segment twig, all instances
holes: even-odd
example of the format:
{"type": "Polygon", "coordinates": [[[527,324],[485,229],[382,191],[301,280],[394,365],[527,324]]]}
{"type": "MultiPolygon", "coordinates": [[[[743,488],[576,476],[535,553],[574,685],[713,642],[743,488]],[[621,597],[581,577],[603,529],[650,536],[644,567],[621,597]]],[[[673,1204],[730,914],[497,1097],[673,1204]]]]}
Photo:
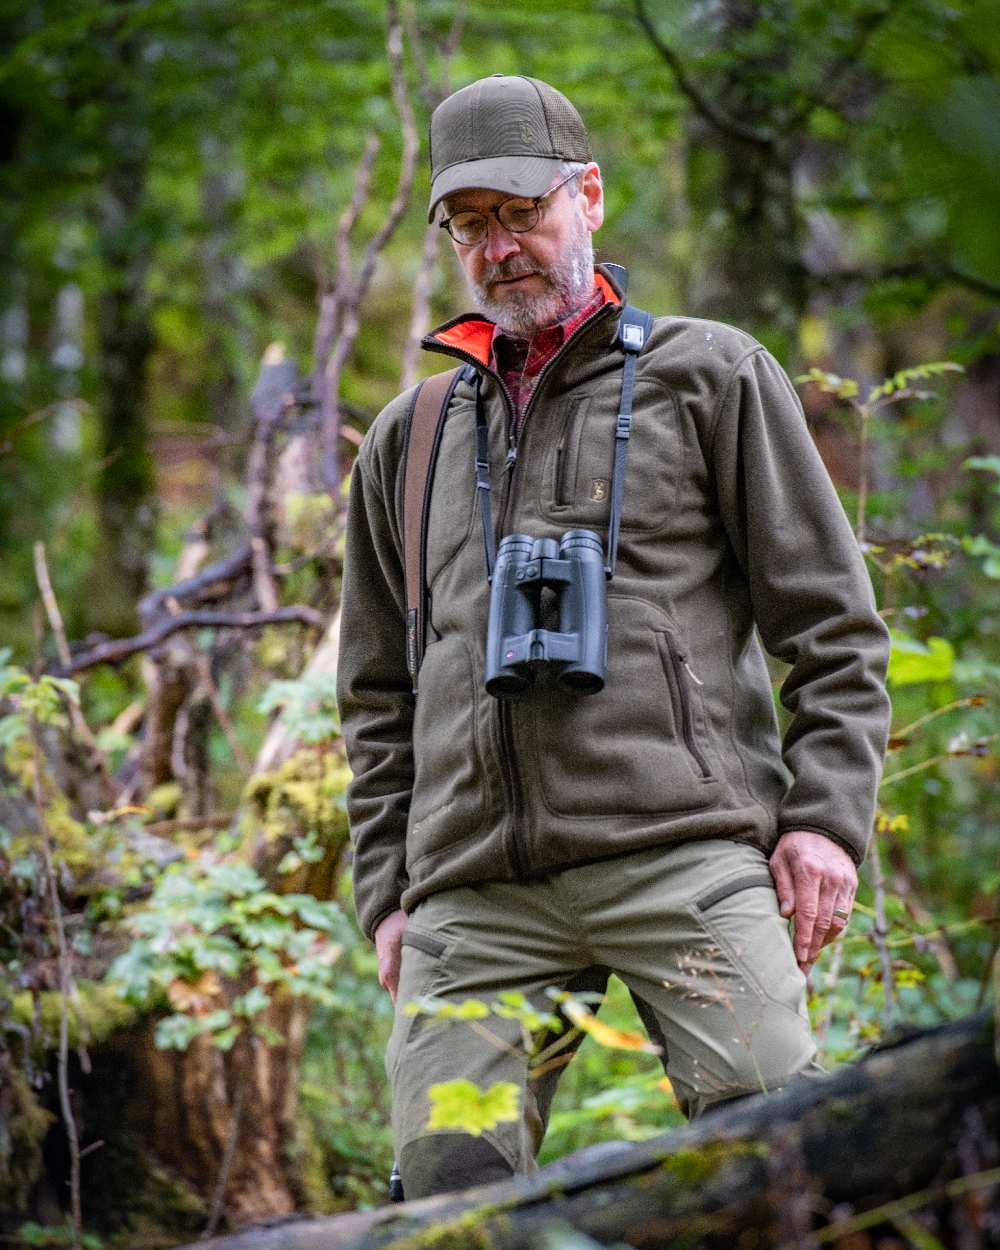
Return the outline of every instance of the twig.
{"type": "Polygon", "coordinates": [[[885,883],[877,840],[873,838],[870,855],[872,868],[875,910],[875,924],[872,930],[873,939],[878,951],[883,974],[883,1034],[888,1033],[893,1023],[895,993],[891,954],[887,945],[888,927],[885,908],[885,883]]]}
{"type": "Polygon", "coordinates": [[[154,626],[131,638],[107,641],[75,656],[70,665],[59,675],[68,676],[102,663],[117,664],[134,654],[151,648],[179,630],[191,628],[257,628],[269,624],[295,623],[319,629],[324,626],[324,618],[318,610],[306,605],[293,605],[279,608],[272,612],[255,611],[193,610],[166,617],[154,626]]]}
{"type": "Polygon", "coordinates": [[[144,832],[152,836],[167,838],[176,833],[183,832],[197,832],[203,830],[214,830],[228,828],[234,819],[233,815],[221,814],[170,819],[152,822],[144,826],[144,832]]]}
{"type": "MultiPolygon", "coordinates": [[[[1000,1168],[994,1168],[971,1175],[960,1177],[944,1185],[922,1190],[828,1225],[812,1234],[817,1241],[823,1243],[845,1239],[852,1234],[874,1226],[927,1205],[936,1198],[942,1197],[953,1198],[977,1189],[991,1186],[1000,1183],[1000,1168]]],[[[791,1250],[786,1245],[778,1250],[791,1250]]]]}
{"type": "Polygon", "coordinates": [[[833,999],[833,993],[839,981],[844,952],[844,944],[839,941],[834,944],[829,967],[824,981],[823,992],[826,1000],[824,1013],[822,1019],[818,1022],[815,1032],[817,1045],[821,1047],[825,1045],[827,1033],[834,1014],[833,999]]]}
{"type": "Polygon", "coordinates": [[[227,1139],[208,1222],[202,1234],[202,1240],[209,1240],[214,1234],[222,1214],[225,1196],[236,1148],[242,1117],[246,1085],[248,1081],[248,1070],[243,1071],[237,1078],[237,1085],[233,1108],[231,1128],[227,1139]]]}
{"type": "Polygon", "coordinates": [[[730,136],[771,151],[775,145],[774,134],[745,125],[723,111],[707,96],[703,93],[687,75],[675,51],[663,40],[645,9],[643,0],[633,0],[635,15],[653,46],[667,64],[673,74],[678,86],[691,102],[697,113],[716,129],[730,136]]]}
{"type": "Polygon", "coordinates": [[[60,1022],[58,1064],[58,1085],[61,1111],[65,1128],[70,1158],[70,1183],[73,1232],[73,1250],[81,1250],[82,1219],[80,1189],[80,1153],[78,1132],[71,1105],[68,1075],[68,1001],[73,989],[73,981],[49,833],[41,785],[41,772],[44,755],[39,738],[37,723],[32,716],[30,726],[33,753],[32,790],[38,820],[41,846],[57,939],[60,986],[60,1022]]]}
{"type": "MultiPolygon", "coordinates": [[[[57,653],[64,668],[69,669],[72,659],[63,620],[51,582],[44,543],[39,541],[34,544],[33,553],[36,579],[49,623],[56,640],[57,653]]],[[[99,773],[104,800],[111,806],[116,801],[107,759],[97,742],[88,724],[81,708],[76,702],[69,700],[68,706],[72,727],[90,753],[92,763],[99,773]]]]}
{"type": "MultiPolygon", "coordinates": [[[[955,758],[964,753],[948,751],[937,755],[905,769],[899,770],[883,778],[880,785],[880,789],[944,761],[955,758]]],[[[1000,739],[1000,733],[987,735],[976,740],[978,746],[1000,739]]]]}

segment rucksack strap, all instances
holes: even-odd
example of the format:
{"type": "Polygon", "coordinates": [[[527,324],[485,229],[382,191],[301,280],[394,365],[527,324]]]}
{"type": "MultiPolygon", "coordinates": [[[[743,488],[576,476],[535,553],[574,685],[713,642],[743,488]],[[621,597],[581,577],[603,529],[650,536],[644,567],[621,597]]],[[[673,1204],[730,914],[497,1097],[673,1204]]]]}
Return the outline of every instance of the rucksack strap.
{"type": "Polygon", "coordinates": [[[458,368],[434,375],[421,383],[416,391],[405,421],[402,510],[402,527],[406,607],[406,660],[414,690],[426,642],[426,564],[427,524],[436,459],[447,412],[454,389],[464,369],[458,368]]]}

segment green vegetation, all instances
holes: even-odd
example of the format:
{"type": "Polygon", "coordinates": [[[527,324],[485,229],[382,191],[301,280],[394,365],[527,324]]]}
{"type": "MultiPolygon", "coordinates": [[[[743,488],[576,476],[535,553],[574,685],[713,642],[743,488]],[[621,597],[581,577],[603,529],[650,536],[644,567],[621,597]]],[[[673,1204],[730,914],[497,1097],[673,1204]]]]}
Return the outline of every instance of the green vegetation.
{"type": "MultiPolygon", "coordinates": [[[[324,635],[340,594],[343,491],[324,491],[316,410],[306,401],[321,301],[352,286],[338,266],[338,223],[370,171],[346,250],[355,274],[396,193],[404,145],[385,40],[386,17],[401,14],[406,92],[422,135],[435,94],[493,70],[536,74],[566,89],[587,119],[608,192],[598,257],[628,264],[637,305],[733,321],[761,339],[788,368],[867,558],[879,607],[892,632],[893,729],[874,841],[850,930],[815,966],[810,1006],[825,1063],[845,1062],[896,1029],[960,1016],[987,1002],[1000,935],[997,709],[1000,692],[1000,460],[994,403],[1000,346],[1000,188],[995,117],[1000,91],[997,0],[874,6],[869,0],[700,8],[683,0],[468,3],[448,53],[457,0],[333,0],[326,4],[172,0],[154,6],[45,0],[1,13],[0,107],[7,135],[0,170],[0,1166],[0,1236],[27,1245],[159,1246],[261,1213],[253,1198],[309,1212],[381,1203],[392,1157],[382,1057],[393,1015],[370,948],[352,922],[344,792],[348,780],[324,635]],[[195,610],[268,615],[252,627],[195,622],[124,658],[75,668],[81,654],[195,610]],[[194,595],[139,609],[141,595],[180,584],[254,539],[265,548],[194,595]],[[255,1056],[262,1102],[240,1123],[245,1056],[255,1056]],[[264,448],[259,417],[270,396],[285,406],[264,448]],[[190,1096],[212,1114],[169,1118],[190,1096]],[[81,1219],[70,1209],[76,1157],[81,1219]],[[264,355],[276,371],[255,391],[264,355]]],[[[339,378],[343,478],[362,432],[399,385],[421,262],[427,177],[423,151],[406,213],[377,258],[339,378]]],[[[602,1138],[644,1139],[680,1121],[656,1055],[610,1046],[577,1019],[587,1036],[558,1088],[542,1162],[602,1138]]],[[[458,274],[442,250],[429,280],[431,322],[465,306],[458,274]]],[[[623,986],[614,979],[596,1023],[625,1037],[642,1031],[623,986]]],[[[511,1000],[500,1005],[532,1035],[547,1022],[511,1000]]],[[[446,1236],[472,1245],[471,1224],[446,1236]]]]}

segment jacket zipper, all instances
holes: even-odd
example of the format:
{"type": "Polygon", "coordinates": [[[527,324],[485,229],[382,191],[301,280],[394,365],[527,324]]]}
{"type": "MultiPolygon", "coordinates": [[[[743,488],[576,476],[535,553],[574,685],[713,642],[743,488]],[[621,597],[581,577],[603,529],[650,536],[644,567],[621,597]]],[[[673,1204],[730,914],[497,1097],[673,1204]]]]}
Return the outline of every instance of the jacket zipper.
{"type": "Polygon", "coordinates": [[[679,698],[681,714],[681,729],[686,748],[697,764],[703,777],[708,778],[712,775],[708,764],[696,740],[688,684],[688,676],[699,685],[703,684],[690,667],[686,656],[680,648],[672,633],[667,632],[665,636],[679,698]]]}
{"type": "MultiPolygon", "coordinates": [[[[527,880],[529,868],[524,851],[524,839],[521,829],[523,805],[521,799],[522,790],[513,747],[512,710],[508,701],[497,700],[501,767],[508,796],[511,815],[507,845],[509,858],[517,880],[527,880]]],[[[507,406],[507,426],[508,442],[502,486],[502,500],[495,525],[495,539],[499,543],[515,491],[515,475],[518,450],[519,432],[512,396],[500,375],[471,354],[439,343],[430,335],[421,340],[424,347],[456,358],[473,365],[496,381],[507,406]]],[[[547,374],[568,346],[584,329],[588,328],[608,310],[621,307],[607,301],[584,321],[542,369],[519,425],[523,429],[547,374]]]]}

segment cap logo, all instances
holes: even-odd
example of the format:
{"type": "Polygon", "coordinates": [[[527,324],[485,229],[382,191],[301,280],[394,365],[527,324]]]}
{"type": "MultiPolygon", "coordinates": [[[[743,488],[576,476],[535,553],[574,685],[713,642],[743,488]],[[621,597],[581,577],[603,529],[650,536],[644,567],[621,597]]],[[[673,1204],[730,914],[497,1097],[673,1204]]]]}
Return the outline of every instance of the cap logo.
{"type": "Polygon", "coordinates": [[[526,145],[532,144],[533,136],[532,129],[526,121],[522,121],[520,124],[520,133],[521,141],[526,145]]]}

